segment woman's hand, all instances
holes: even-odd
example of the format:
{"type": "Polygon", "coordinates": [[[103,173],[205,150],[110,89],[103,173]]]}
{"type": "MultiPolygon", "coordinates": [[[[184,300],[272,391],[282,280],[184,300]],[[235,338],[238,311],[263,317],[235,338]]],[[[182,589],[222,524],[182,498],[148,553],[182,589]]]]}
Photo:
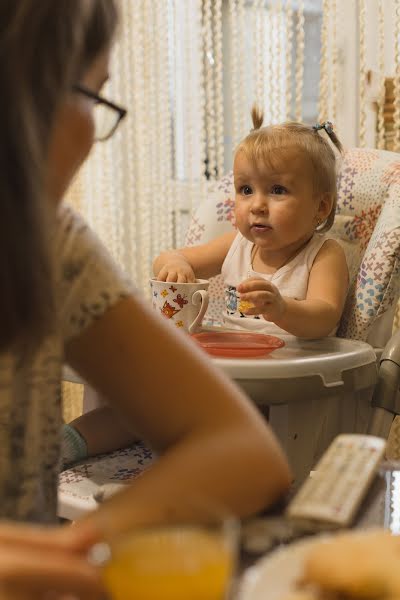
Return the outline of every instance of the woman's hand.
{"type": "Polygon", "coordinates": [[[158,273],[157,278],[160,281],[184,283],[192,283],[196,281],[196,277],[193,268],[184,256],[178,253],[172,253],[158,273]]]}
{"type": "Polygon", "coordinates": [[[73,597],[88,600],[99,600],[104,597],[104,590],[101,584],[98,570],[90,565],[85,558],[88,550],[96,538],[89,532],[72,526],[57,528],[41,527],[3,522],[0,525],[0,600],[62,600],[73,597]]]}
{"type": "Polygon", "coordinates": [[[247,315],[262,315],[264,319],[273,322],[282,318],[284,314],[286,307],[285,299],[281,295],[277,287],[270,282],[263,279],[255,278],[249,278],[240,284],[237,289],[240,295],[239,302],[239,311],[247,315]]]}

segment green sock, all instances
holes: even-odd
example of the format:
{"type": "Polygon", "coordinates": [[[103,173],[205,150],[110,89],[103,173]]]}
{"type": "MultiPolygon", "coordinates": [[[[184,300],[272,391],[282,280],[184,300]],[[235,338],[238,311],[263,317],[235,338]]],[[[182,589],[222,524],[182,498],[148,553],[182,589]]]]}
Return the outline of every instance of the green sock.
{"type": "Polygon", "coordinates": [[[86,442],[82,435],[72,426],[65,423],[62,427],[61,454],[61,463],[64,468],[73,463],[80,461],[88,456],[88,451],[86,442]]]}

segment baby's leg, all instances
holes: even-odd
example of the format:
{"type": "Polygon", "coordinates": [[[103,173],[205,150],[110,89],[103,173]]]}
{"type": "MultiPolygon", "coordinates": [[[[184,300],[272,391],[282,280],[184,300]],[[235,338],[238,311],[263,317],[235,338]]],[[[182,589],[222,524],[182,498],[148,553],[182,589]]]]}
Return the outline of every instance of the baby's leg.
{"type": "Polygon", "coordinates": [[[139,433],[127,429],[123,418],[103,400],[102,405],[87,412],[70,423],[63,426],[62,435],[61,460],[64,468],[67,465],[97,454],[106,453],[123,448],[132,444],[140,439],[139,433]]]}

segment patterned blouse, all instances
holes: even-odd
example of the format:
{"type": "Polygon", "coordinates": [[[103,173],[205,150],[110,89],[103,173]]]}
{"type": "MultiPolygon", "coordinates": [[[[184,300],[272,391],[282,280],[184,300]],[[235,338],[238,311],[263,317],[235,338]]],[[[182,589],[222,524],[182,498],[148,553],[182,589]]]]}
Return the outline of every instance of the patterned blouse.
{"type": "Polygon", "coordinates": [[[56,298],[58,308],[59,324],[57,334],[48,337],[35,352],[27,357],[5,352],[0,357],[0,517],[9,519],[48,522],[56,521],[57,489],[59,462],[60,429],[62,421],[61,398],[61,380],[65,342],[85,329],[95,318],[100,316],[112,305],[133,291],[99,240],[80,217],[68,206],[62,205],[58,211],[54,236],[57,271],[56,298]]]}

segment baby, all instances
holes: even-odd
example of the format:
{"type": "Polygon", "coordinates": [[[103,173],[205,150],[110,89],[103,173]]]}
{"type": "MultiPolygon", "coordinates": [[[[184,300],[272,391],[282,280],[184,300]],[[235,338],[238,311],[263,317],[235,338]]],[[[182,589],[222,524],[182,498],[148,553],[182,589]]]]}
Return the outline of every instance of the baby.
{"type": "Polygon", "coordinates": [[[289,334],[306,338],[317,338],[335,334],[342,312],[348,287],[349,276],[344,252],[339,243],[326,234],[333,224],[337,197],[334,150],[328,140],[318,133],[323,128],[340,153],[342,148],[329,122],[311,127],[294,122],[262,127],[263,115],[255,106],[252,111],[253,129],[236,148],[234,159],[235,215],[237,230],[223,235],[206,244],[164,252],[155,259],[153,266],[155,276],[160,280],[174,282],[190,282],[198,278],[206,279],[221,273],[225,284],[226,310],[223,321],[227,327],[276,334],[289,334]]]}

